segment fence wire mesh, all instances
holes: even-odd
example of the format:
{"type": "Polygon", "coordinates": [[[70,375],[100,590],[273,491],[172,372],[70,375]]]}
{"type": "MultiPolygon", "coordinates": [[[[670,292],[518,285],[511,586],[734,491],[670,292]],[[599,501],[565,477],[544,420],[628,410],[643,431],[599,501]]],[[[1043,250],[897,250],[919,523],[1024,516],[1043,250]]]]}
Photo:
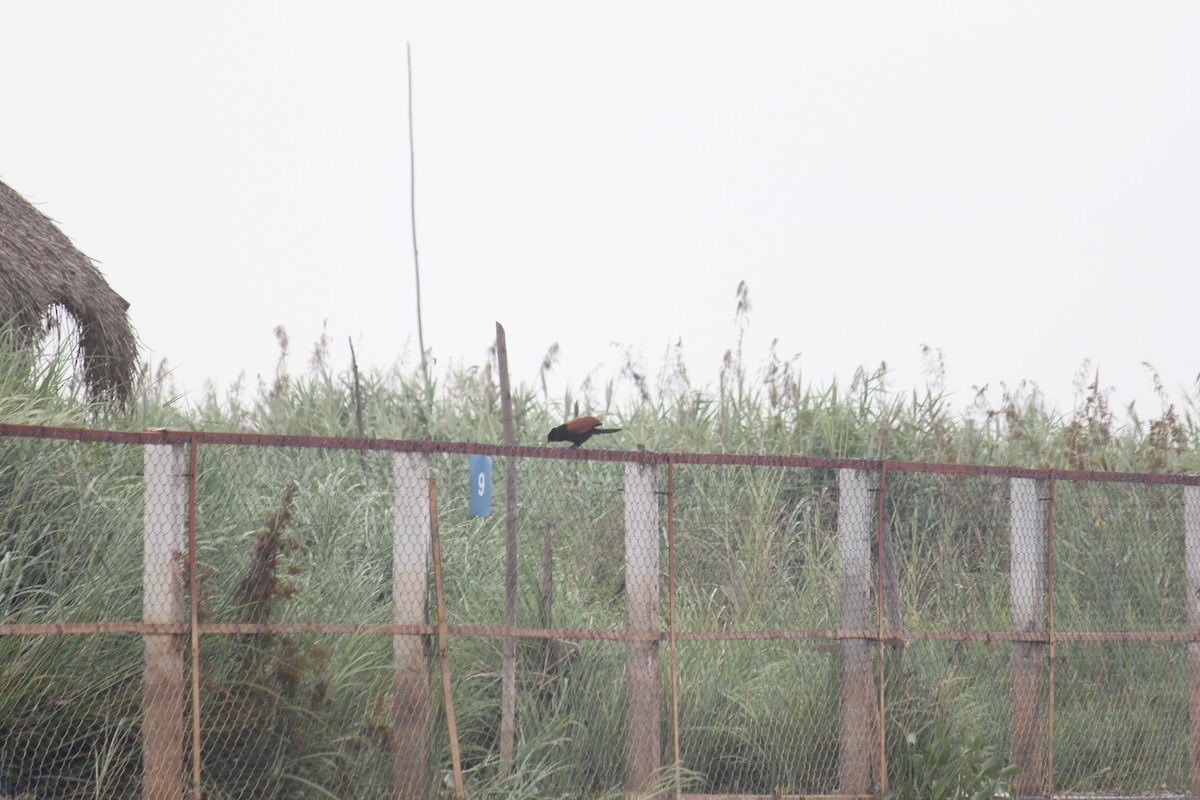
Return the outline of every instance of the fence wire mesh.
{"type": "MultiPolygon", "coordinates": [[[[681,771],[687,790],[708,794],[835,793],[838,786],[838,686],[839,652],[836,639],[817,636],[839,627],[839,563],[838,530],[839,488],[837,471],[737,465],[681,465],[674,470],[675,623],[684,636],[757,637],[689,640],[678,645],[678,677],[681,771]],[[812,633],[808,638],[771,639],[780,632],[812,633]]],[[[872,513],[866,502],[858,511],[858,526],[865,531],[872,513]]],[[[870,613],[869,596],[856,596],[858,614],[870,613]]]]}
{"type": "Polygon", "coordinates": [[[922,778],[924,752],[950,740],[963,753],[1021,766],[1012,788],[1017,796],[1190,796],[1200,792],[1200,480],[1180,477],[1084,474],[871,462],[607,452],[182,433],[127,434],[0,426],[0,797],[428,798],[453,796],[459,774],[469,797],[601,797],[648,793],[720,796],[874,796],[922,778]],[[472,514],[469,453],[490,455],[491,514],[472,514]]]}

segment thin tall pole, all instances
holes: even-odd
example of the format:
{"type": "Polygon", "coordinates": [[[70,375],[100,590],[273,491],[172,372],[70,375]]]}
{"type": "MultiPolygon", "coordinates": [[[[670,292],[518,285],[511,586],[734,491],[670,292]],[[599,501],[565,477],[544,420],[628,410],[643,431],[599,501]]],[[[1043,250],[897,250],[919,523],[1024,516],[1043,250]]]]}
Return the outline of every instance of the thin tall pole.
{"type": "MultiPolygon", "coordinates": [[[[351,358],[352,372],[354,383],[354,392],[355,424],[356,434],[359,439],[365,438],[365,431],[361,398],[361,384],[355,351],[353,345],[353,337],[348,337],[351,358]]],[[[360,448],[360,454],[363,458],[363,462],[365,467],[365,456],[360,448]]]]}
{"type": "MultiPolygon", "coordinates": [[[[517,469],[515,457],[510,455],[506,459],[506,548],[505,571],[505,626],[510,629],[516,627],[517,560],[517,469]]],[[[515,735],[516,640],[510,636],[503,639],[502,660],[502,713],[500,733],[500,771],[507,776],[513,759],[515,735]]],[[[496,345],[502,409],[502,432],[505,445],[515,445],[515,438],[505,332],[503,326],[496,322],[496,345]]]]}
{"type": "Polygon", "coordinates": [[[413,130],[413,108],[411,47],[410,43],[406,43],[407,63],[408,111],[408,123],[410,146],[410,203],[414,268],[416,283],[416,293],[418,334],[422,371],[428,383],[426,352],[423,336],[423,330],[421,304],[421,295],[415,202],[415,148],[413,130]]]}

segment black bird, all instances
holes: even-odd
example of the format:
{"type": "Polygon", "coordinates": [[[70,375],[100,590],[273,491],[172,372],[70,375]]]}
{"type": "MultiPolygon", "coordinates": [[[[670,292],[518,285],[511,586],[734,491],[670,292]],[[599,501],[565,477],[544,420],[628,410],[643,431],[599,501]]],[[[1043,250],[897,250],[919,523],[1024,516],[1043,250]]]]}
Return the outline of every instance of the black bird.
{"type": "Polygon", "coordinates": [[[621,428],[611,429],[600,428],[601,421],[593,416],[584,416],[572,420],[554,428],[547,434],[547,442],[572,442],[572,447],[578,448],[595,434],[609,434],[619,432],[621,428]]]}

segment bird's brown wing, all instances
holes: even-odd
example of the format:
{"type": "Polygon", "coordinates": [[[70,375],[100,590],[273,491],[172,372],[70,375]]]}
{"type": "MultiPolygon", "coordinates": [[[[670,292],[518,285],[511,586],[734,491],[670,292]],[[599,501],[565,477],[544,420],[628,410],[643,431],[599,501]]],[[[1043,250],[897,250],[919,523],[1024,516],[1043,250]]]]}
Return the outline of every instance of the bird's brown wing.
{"type": "Polygon", "coordinates": [[[576,435],[587,432],[599,427],[602,423],[599,419],[593,416],[583,416],[565,423],[566,430],[571,434],[576,435]]]}

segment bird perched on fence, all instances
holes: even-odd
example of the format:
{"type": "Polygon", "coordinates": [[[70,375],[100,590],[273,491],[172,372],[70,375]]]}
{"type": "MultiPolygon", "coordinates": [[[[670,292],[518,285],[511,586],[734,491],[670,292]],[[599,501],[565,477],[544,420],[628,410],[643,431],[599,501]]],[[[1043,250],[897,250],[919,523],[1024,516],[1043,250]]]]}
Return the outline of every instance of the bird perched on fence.
{"type": "Polygon", "coordinates": [[[609,429],[601,428],[601,420],[593,416],[584,416],[569,421],[552,429],[547,436],[547,442],[572,442],[572,447],[578,448],[595,434],[609,434],[619,432],[621,428],[609,429]]]}

